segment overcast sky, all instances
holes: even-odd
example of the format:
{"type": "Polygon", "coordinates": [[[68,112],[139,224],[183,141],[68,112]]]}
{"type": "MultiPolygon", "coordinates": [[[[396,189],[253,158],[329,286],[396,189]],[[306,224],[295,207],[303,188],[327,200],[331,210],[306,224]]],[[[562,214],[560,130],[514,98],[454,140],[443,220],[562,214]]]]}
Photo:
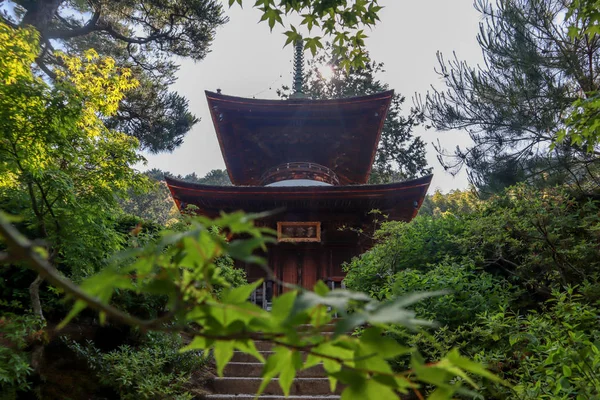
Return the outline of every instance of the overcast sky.
{"type": "MultiPolygon", "coordinates": [[[[182,59],[179,79],[173,88],[188,98],[192,112],[201,119],[187,135],[183,144],[175,152],[156,155],[145,154],[149,163],[144,168],[158,168],[182,175],[194,172],[201,177],[212,169],[225,168],[224,163],[209,114],[204,90],[222,89],[223,93],[240,97],[277,98],[275,90],[283,84],[290,84],[292,77],[292,47],[282,48],[285,37],[275,30],[271,34],[266,23],[257,23],[261,15],[253,9],[235,7],[227,11],[230,21],[217,31],[216,38],[206,59],[197,63],[182,59]]],[[[380,4],[386,7],[380,13],[381,20],[372,31],[368,32],[367,47],[373,59],[384,63],[386,71],[379,77],[408,99],[405,104],[406,112],[413,104],[412,99],[416,93],[424,95],[432,85],[442,89],[443,83],[433,70],[437,65],[436,52],[440,51],[448,57],[455,51],[459,58],[474,64],[481,62],[481,54],[476,38],[480,16],[474,9],[471,0],[380,0],[380,4]]],[[[465,172],[456,177],[447,174],[439,164],[431,143],[438,140],[447,148],[468,144],[468,136],[463,132],[439,132],[418,127],[415,131],[427,144],[427,159],[434,168],[434,177],[430,193],[435,189],[445,191],[466,188],[467,181],[465,172]]]]}

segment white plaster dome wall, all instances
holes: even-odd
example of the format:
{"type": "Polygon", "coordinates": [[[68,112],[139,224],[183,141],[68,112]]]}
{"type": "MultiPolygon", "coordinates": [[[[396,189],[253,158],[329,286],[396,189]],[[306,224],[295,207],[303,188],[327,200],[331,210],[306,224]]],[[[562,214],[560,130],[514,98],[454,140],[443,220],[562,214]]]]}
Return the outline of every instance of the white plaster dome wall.
{"type": "Polygon", "coordinates": [[[283,180],[272,183],[264,186],[269,187],[283,187],[304,186],[332,186],[331,184],[320,181],[305,179],[291,179],[289,180],[283,180]]]}

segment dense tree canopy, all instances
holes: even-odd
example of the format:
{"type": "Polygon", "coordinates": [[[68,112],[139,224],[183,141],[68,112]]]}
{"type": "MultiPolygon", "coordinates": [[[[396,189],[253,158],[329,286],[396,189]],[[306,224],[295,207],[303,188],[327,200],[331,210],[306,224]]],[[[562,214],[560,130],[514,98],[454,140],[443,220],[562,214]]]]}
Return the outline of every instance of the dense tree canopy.
{"type": "MultiPolygon", "coordinates": [[[[0,23],[0,91],[0,198],[2,209],[22,217],[32,236],[47,241],[50,263],[67,265],[74,275],[85,276],[100,266],[106,256],[117,249],[120,240],[113,227],[118,206],[116,198],[124,195],[130,187],[140,187],[143,181],[131,166],[142,158],[136,154],[138,140],[106,127],[102,117],[114,114],[125,91],[137,86],[129,70],[116,67],[113,59],[99,57],[90,49],[82,59],[60,55],[61,67],[55,71],[57,78],[52,86],[33,74],[29,66],[39,51],[37,34],[32,28],[16,30],[0,23]]],[[[33,302],[37,313],[41,315],[41,308],[33,302]]]]}
{"type": "Polygon", "coordinates": [[[11,2],[15,12],[5,14],[3,19],[13,25],[31,25],[39,31],[41,36],[41,50],[35,62],[50,78],[56,75],[54,70],[62,61],[55,56],[54,49],[58,48],[70,54],[78,55],[93,47],[100,55],[113,57],[120,66],[131,68],[139,84],[122,102],[118,111],[109,121],[109,125],[138,138],[144,148],[154,152],[175,149],[197,119],[188,111],[187,100],[169,89],[169,85],[174,82],[177,65],[171,56],[189,57],[198,61],[205,57],[213,39],[216,27],[226,22],[221,5],[213,0],[175,1],[97,1],[81,2],[62,0],[46,1],[21,1],[11,2]]]}
{"type": "Polygon", "coordinates": [[[162,171],[159,169],[152,169],[146,172],[151,178],[158,180],[164,180],[164,176],[172,177],[194,183],[222,186],[231,186],[231,182],[228,174],[226,170],[216,169],[211,170],[203,177],[198,177],[195,172],[184,175],[175,175],[167,171],[162,171]]]}
{"type": "Polygon", "coordinates": [[[552,148],[551,146],[564,126],[563,120],[575,99],[597,89],[600,57],[600,42],[597,35],[569,35],[571,25],[586,25],[588,20],[577,18],[577,10],[565,19],[568,7],[564,1],[492,1],[482,0],[476,2],[476,8],[484,17],[478,38],[486,64],[478,67],[470,66],[456,58],[447,61],[440,55],[440,75],[446,83],[447,90],[434,90],[420,107],[434,127],[441,130],[462,129],[468,132],[474,144],[458,149],[452,154],[440,148],[440,161],[451,172],[466,166],[472,182],[480,188],[498,190],[516,182],[526,180],[532,182],[554,175],[557,181],[578,181],[584,176],[589,176],[588,169],[594,169],[598,154],[595,149],[590,154],[578,142],[564,142],[552,148]]]}

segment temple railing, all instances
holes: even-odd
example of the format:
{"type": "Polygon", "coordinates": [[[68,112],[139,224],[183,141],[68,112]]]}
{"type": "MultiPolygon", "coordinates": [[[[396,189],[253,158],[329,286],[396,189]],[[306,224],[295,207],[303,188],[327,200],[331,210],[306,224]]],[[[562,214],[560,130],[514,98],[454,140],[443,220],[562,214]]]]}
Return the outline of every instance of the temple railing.
{"type": "Polygon", "coordinates": [[[263,186],[284,180],[305,179],[318,181],[333,185],[339,185],[340,183],[338,178],[334,171],[329,168],[319,164],[311,162],[288,162],[269,169],[262,175],[260,181],[263,186]]]}

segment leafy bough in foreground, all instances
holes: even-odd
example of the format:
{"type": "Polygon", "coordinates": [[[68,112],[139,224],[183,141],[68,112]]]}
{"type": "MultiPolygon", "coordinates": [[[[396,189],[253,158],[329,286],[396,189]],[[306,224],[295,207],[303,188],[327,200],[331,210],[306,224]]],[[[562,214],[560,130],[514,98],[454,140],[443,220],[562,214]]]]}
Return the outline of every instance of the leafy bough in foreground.
{"type": "Polygon", "coordinates": [[[191,219],[187,232],[165,232],[155,244],[121,254],[115,261],[116,266],[106,269],[77,285],[61,276],[42,256],[43,252],[11,226],[5,216],[0,215],[0,232],[8,248],[8,253],[0,253],[0,261],[20,262],[37,272],[76,301],[74,307],[60,326],[65,325],[87,306],[99,311],[101,323],[107,318],[147,330],[186,332],[194,337],[183,350],[213,349],[219,375],[237,350],[251,355],[264,364],[259,394],[274,377],[287,396],[297,371],[323,363],[333,392],[339,382],[344,385],[341,399],[393,399],[411,391],[422,400],[424,388],[429,392],[429,399],[449,399],[456,393],[470,394],[463,384],[478,387],[470,375],[493,380],[500,380],[480,365],[461,356],[454,350],[439,362],[427,364],[414,349],[404,347],[382,333],[393,323],[411,328],[428,323],[416,319],[414,313],[405,307],[431,294],[417,294],[382,303],[375,301],[365,294],[343,290],[330,290],[320,281],[313,292],[295,288],[275,298],[270,313],[249,302],[248,298],[261,281],[235,288],[227,288],[217,297],[214,290],[215,286],[227,286],[216,263],[219,257],[227,255],[242,261],[266,264],[256,253],[273,240],[270,230],[253,226],[258,215],[225,214],[213,221],[199,216],[191,219]],[[169,299],[166,312],[157,319],[144,320],[109,305],[115,290],[131,290],[138,293],[166,295],[169,299]],[[411,370],[394,372],[386,360],[401,356],[411,357],[411,370]],[[265,360],[254,344],[258,340],[273,343],[273,354],[265,360]],[[332,337],[320,334],[323,325],[335,322],[335,330],[332,337]],[[361,326],[367,327],[359,337],[346,334],[361,326]],[[343,317],[338,320],[331,318],[336,310],[343,317]],[[224,235],[217,235],[211,227],[217,226],[224,235]],[[235,238],[228,241],[225,236],[235,238]]]}

